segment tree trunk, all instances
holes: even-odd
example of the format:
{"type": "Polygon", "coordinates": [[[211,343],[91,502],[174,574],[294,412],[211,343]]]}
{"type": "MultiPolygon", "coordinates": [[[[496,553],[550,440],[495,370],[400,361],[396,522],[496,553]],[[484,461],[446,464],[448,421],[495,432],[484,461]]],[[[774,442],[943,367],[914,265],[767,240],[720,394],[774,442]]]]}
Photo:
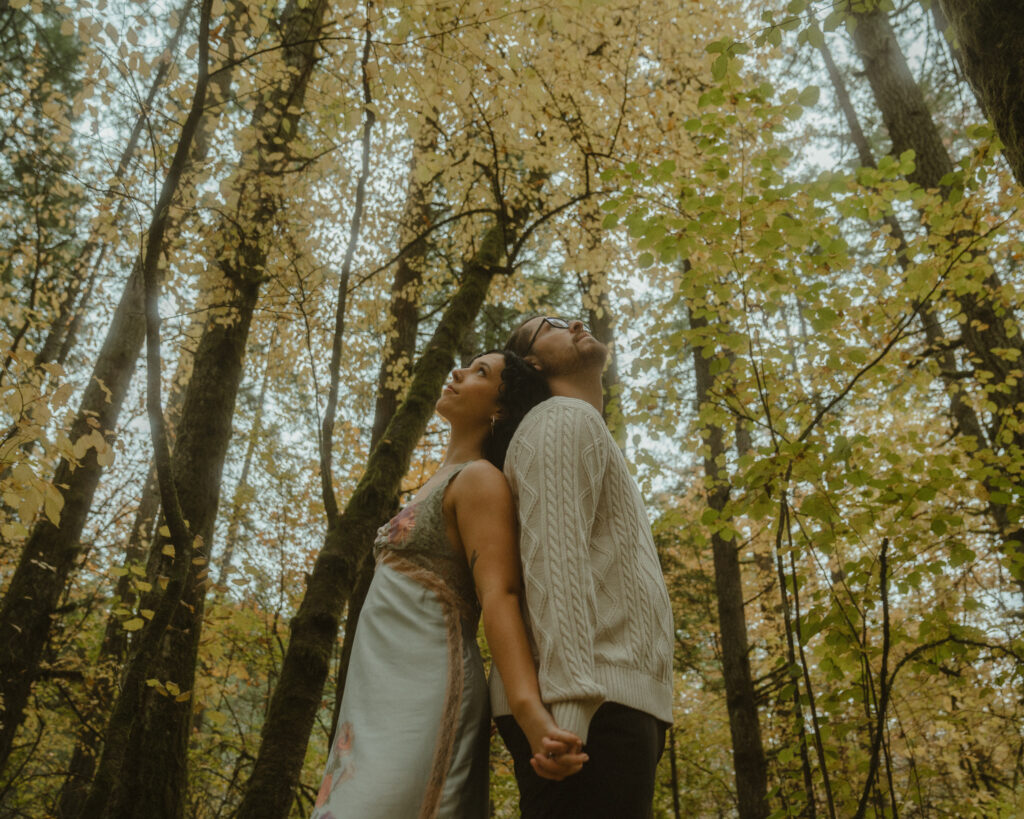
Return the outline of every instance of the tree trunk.
{"type": "Polygon", "coordinates": [[[409,392],[369,457],[366,471],[337,522],[329,525],[324,544],[308,580],[303,602],[291,623],[291,636],[263,729],[259,753],[238,816],[284,818],[291,808],[308,740],[320,702],[344,604],[351,594],[362,562],[370,551],[376,530],[396,506],[401,479],[406,472],[415,447],[423,433],[463,337],[479,311],[505,252],[501,225],[489,230],[475,257],[465,267],[458,290],[452,298],[422,356],[415,365],[409,392]]]}
{"type": "Polygon", "coordinates": [[[249,478],[256,447],[263,435],[262,421],[270,379],[271,363],[276,332],[271,337],[267,357],[267,361],[257,401],[255,418],[247,439],[239,481],[233,494],[224,545],[219,564],[217,586],[222,587],[226,584],[232,568],[235,549],[242,524],[247,515],[246,510],[250,500],[251,490],[249,478]]]}
{"type": "MultiPolygon", "coordinates": [[[[988,433],[989,487],[998,486],[1000,494],[993,496],[993,517],[1000,526],[1004,552],[1015,559],[1014,575],[1024,589],[1024,533],[1020,525],[1021,462],[1013,453],[1024,451],[1024,429],[1019,420],[1024,414],[1024,381],[1014,372],[1024,358],[1024,338],[1014,314],[993,299],[1002,287],[994,272],[989,272],[976,290],[950,294],[963,314],[960,342],[966,353],[967,365],[986,376],[975,381],[995,408],[988,433]]],[[[944,190],[943,177],[953,171],[953,164],[943,144],[920,89],[913,78],[886,13],[877,8],[872,11],[857,13],[854,41],[892,141],[895,154],[913,148],[917,165],[911,179],[924,187],[944,190]]],[[[957,416],[964,434],[971,435],[982,430],[979,423],[960,407],[957,416]]],[[[929,328],[926,316],[926,331],[937,338],[937,323],[929,328]]],[[[977,438],[977,447],[984,447],[984,435],[977,438]]]]}
{"type": "MultiPolygon", "coordinates": [[[[419,293],[428,243],[421,230],[431,222],[428,189],[418,182],[416,173],[420,157],[429,154],[436,146],[435,132],[423,121],[419,135],[414,143],[409,175],[409,190],[399,235],[401,250],[392,284],[388,316],[383,330],[386,340],[379,373],[370,445],[371,451],[375,448],[405,395],[416,350],[416,338],[419,321],[419,293]]],[[[365,558],[357,570],[357,579],[348,603],[330,730],[333,737],[345,687],[347,673],[360,612],[372,578],[374,566],[371,560],[365,558]]]]}
{"type": "MultiPolygon", "coordinates": [[[[612,313],[606,272],[602,269],[585,271],[579,275],[578,283],[590,331],[596,339],[609,349],[608,362],[602,374],[603,413],[606,424],[620,448],[625,446],[627,432],[621,405],[621,394],[623,386],[618,371],[615,344],[615,323],[612,313]]],[[[587,238],[588,250],[593,251],[600,244],[604,237],[600,224],[601,213],[593,199],[583,206],[581,218],[587,238]]]]}
{"type": "MultiPolygon", "coordinates": [[[[91,684],[87,688],[82,709],[82,724],[78,731],[71,761],[59,795],[57,815],[61,819],[73,819],[80,814],[93,776],[102,739],[102,729],[114,698],[119,671],[128,647],[128,633],[122,626],[123,618],[109,614],[101,647],[93,667],[91,684]]],[[[125,551],[123,567],[129,571],[120,577],[115,588],[112,604],[128,609],[135,608],[137,596],[132,581],[131,567],[142,563],[154,531],[159,505],[159,495],[155,466],[151,464],[125,551]]]]}
{"type": "Polygon", "coordinates": [[[965,75],[974,89],[986,113],[994,124],[1004,146],[1007,159],[1018,182],[1024,186],[1024,96],[1020,93],[1024,85],[1024,4],[1010,0],[940,0],[940,6],[950,24],[957,46],[956,52],[965,75]]]}
{"type": "MultiPolygon", "coordinates": [[[[211,253],[221,275],[209,299],[214,303],[197,349],[174,447],[173,482],[183,515],[195,540],[179,604],[143,677],[161,681],[161,687],[147,686],[135,695],[138,701],[130,714],[121,714],[116,707],[108,732],[115,730],[114,718],[125,718],[115,729],[126,734],[125,752],[103,809],[104,817],[183,817],[187,790],[187,748],[192,720],[195,668],[204,611],[207,564],[219,497],[222,470],[230,439],[234,409],[243,371],[245,349],[271,242],[268,237],[285,194],[280,179],[289,166],[288,148],[297,134],[305,91],[315,64],[315,53],[328,2],[289,3],[281,19],[282,42],[281,57],[287,70],[287,81],[275,85],[253,113],[252,126],[257,133],[256,163],[238,172],[234,181],[239,189],[238,210],[223,218],[212,235],[222,245],[211,253]]],[[[158,534],[150,550],[149,576],[168,576],[179,559],[177,540],[158,534]]],[[[148,608],[156,608],[159,590],[148,608]]]]}
{"type": "MultiPolygon", "coordinates": [[[[736,544],[716,531],[711,536],[726,701],[730,724],[739,813],[740,819],[761,819],[768,814],[767,795],[767,767],[760,732],[756,700],[750,667],[742,580],[736,544]]],[[[714,424],[706,424],[706,453],[704,457],[705,474],[708,480],[708,506],[722,516],[729,498],[730,489],[724,463],[726,453],[722,428],[714,424]]],[[[705,347],[697,345],[693,353],[698,407],[708,402],[714,381],[710,371],[710,358],[705,356],[705,347]]],[[[689,309],[689,322],[692,329],[708,328],[707,318],[689,309]]]]}
{"type": "MultiPolygon", "coordinates": [[[[58,527],[42,515],[31,531],[0,608],[0,770],[5,766],[54,622],[52,615],[80,552],[80,538],[103,467],[97,460],[96,450],[91,448],[77,464],[63,458],[58,464],[53,481],[65,501],[58,527]]],[[[97,428],[111,444],[117,420],[132,377],[145,334],[144,291],[140,266],[134,265],[82,397],[81,405],[68,434],[73,442],[97,428]]],[[[121,157],[121,163],[125,168],[135,147],[131,142],[121,157]]],[[[205,154],[194,155],[195,166],[201,166],[205,154]]],[[[216,99],[222,102],[227,96],[226,89],[218,89],[224,93],[216,99]]],[[[200,139],[195,145],[201,146],[209,141],[200,139]]],[[[65,334],[64,348],[72,334],[65,334]]],[[[201,122],[199,135],[206,129],[201,122]]]]}

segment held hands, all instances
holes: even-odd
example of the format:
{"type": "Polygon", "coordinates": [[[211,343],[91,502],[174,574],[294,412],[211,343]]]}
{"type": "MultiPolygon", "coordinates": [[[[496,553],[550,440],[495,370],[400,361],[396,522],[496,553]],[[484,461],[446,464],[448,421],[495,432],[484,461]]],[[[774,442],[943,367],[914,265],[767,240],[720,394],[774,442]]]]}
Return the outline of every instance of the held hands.
{"type": "Polygon", "coordinates": [[[533,754],[530,764],[538,776],[549,780],[560,781],[580,771],[589,757],[582,749],[582,742],[578,736],[557,726],[548,710],[541,703],[537,703],[524,714],[516,717],[528,740],[533,754]]]}

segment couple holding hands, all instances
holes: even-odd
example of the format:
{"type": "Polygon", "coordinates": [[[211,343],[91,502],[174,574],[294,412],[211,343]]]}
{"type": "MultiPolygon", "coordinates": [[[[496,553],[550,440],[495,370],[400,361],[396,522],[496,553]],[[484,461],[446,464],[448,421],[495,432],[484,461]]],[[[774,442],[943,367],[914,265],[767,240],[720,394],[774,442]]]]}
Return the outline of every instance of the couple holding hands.
{"type": "Polygon", "coordinates": [[[643,819],[651,814],[655,770],[671,720],[673,631],[670,605],[642,499],[622,453],[602,421],[602,373],[608,350],[577,321],[537,316],[514,329],[504,350],[484,353],[453,373],[435,407],[452,428],[443,464],[405,508],[379,531],[374,547],[377,567],[358,623],[343,701],[313,819],[395,819],[437,817],[479,819],[488,816],[489,741],[491,714],[513,758],[523,817],[643,819]],[[493,661],[488,681],[475,637],[481,616],[493,661]]]}

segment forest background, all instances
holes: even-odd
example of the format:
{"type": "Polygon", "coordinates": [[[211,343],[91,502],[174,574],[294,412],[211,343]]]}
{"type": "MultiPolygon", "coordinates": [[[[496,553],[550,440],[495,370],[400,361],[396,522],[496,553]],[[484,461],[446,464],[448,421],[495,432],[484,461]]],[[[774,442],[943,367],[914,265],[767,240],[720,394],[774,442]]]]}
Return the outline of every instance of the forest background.
{"type": "MultiPolygon", "coordinates": [[[[1020,148],[997,115],[1006,153],[962,72],[973,64],[943,12],[968,3],[571,1],[374,3],[345,0],[185,0],[179,5],[118,0],[0,0],[0,406],[0,722],[0,812],[4,816],[307,816],[316,798],[376,529],[434,470],[445,442],[432,405],[453,362],[501,343],[519,317],[537,312],[582,318],[615,352],[605,376],[607,418],[644,490],[676,616],[676,716],[657,781],[656,816],[1018,816],[1024,814],[1022,446],[1024,410],[1020,148]]],[[[515,816],[515,785],[499,741],[492,748],[492,815],[515,816]]]]}

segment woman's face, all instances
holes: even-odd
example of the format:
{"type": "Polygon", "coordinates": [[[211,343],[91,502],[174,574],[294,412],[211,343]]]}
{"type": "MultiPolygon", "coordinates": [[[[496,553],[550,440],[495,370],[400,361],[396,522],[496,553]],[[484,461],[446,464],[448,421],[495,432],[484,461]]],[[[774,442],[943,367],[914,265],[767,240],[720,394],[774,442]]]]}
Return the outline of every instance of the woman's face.
{"type": "Polygon", "coordinates": [[[490,353],[474,358],[467,367],[455,369],[436,404],[437,412],[453,424],[471,424],[490,425],[490,419],[499,413],[498,397],[505,357],[499,353],[490,353]]]}

